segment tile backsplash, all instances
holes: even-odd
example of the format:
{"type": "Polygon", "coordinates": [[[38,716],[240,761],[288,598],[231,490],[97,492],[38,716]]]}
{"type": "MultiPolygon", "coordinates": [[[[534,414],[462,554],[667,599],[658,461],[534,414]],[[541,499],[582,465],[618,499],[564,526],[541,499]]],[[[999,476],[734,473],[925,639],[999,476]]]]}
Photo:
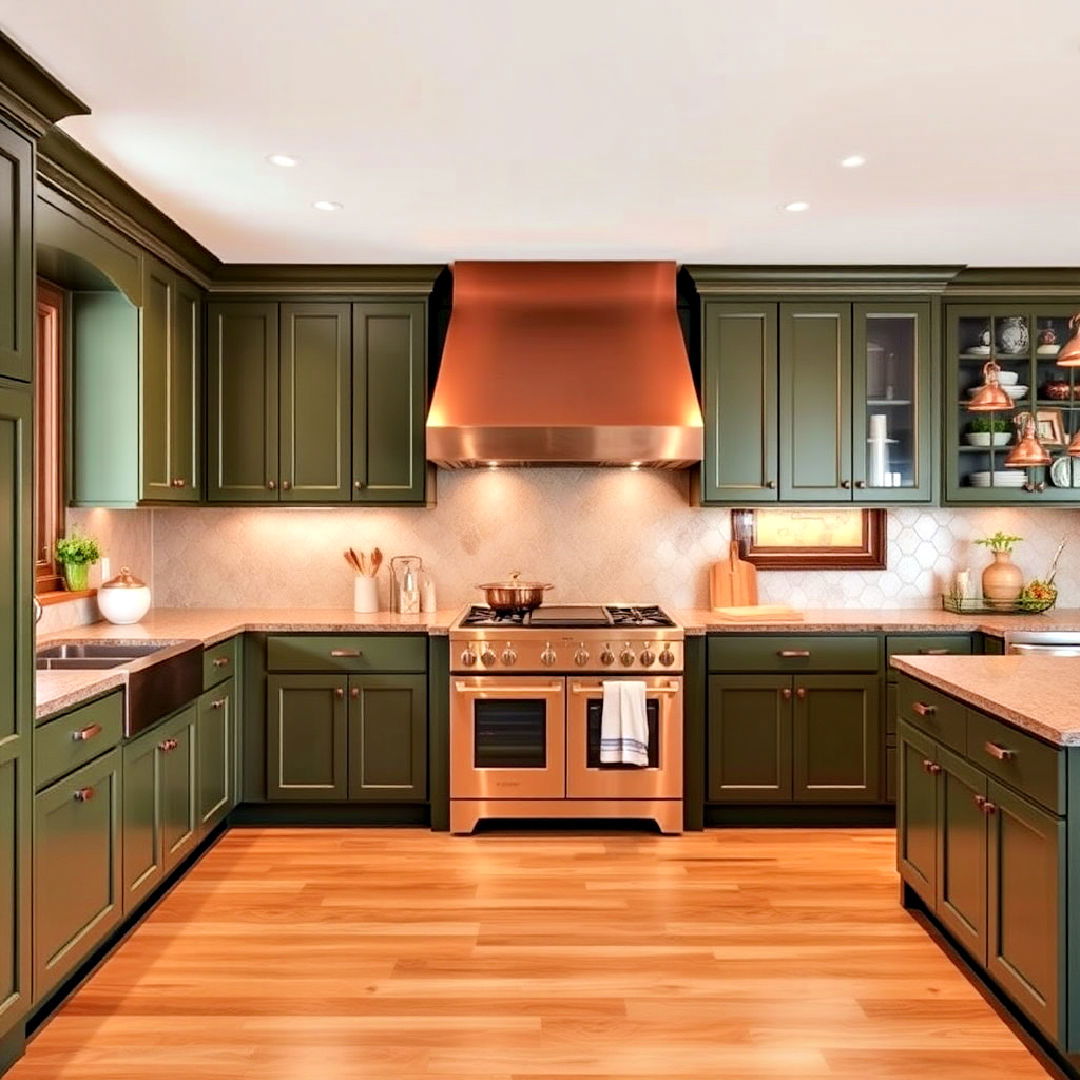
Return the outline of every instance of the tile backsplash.
{"type": "MultiPolygon", "coordinates": [[[[436,580],[440,607],[455,607],[479,597],[473,585],[520,570],[523,577],[553,582],[550,599],[570,602],[601,599],[658,601],[677,608],[707,605],[707,565],[724,554],[730,537],[730,513],[725,509],[689,507],[687,473],[604,469],[498,469],[440,473],[438,505],[430,509],[220,508],[69,511],[69,521],[100,538],[116,572],[122,560],[153,586],[156,606],[351,607],[351,574],[341,555],[345,547],[421,556],[436,580]]],[[[971,568],[974,582],[989,558],[970,541],[1001,529],[1025,537],[1014,556],[1028,577],[1043,575],[1061,537],[1071,536],[1058,575],[1061,607],[1080,607],[1080,511],[1042,508],[957,510],[906,508],[888,512],[888,569],[875,572],[761,572],[761,600],[803,607],[934,607],[945,584],[958,569],[971,568]]],[[[381,574],[382,601],[389,603],[389,581],[381,574]]]]}

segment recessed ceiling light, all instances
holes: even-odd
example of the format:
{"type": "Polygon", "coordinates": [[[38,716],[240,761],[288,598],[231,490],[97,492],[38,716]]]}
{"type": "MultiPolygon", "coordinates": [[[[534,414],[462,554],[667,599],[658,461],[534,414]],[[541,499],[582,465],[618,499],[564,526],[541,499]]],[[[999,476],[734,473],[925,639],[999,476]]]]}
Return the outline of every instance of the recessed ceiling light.
{"type": "Polygon", "coordinates": [[[792,202],[786,205],[784,210],[795,213],[803,212],[809,209],[809,203],[801,200],[792,202]]]}
{"type": "Polygon", "coordinates": [[[852,154],[841,159],[840,165],[845,168],[857,168],[866,164],[866,158],[860,154],[852,154]]]}
{"type": "Polygon", "coordinates": [[[343,204],[335,201],[327,200],[316,200],[312,205],[315,209],[326,212],[331,212],[338,211],[343,209],[343,204]]]}
{"type": "Polygon", "coordinates": [[[275,153],[268,156],[267,161],[276,166],[283,168],[291,168],[299,165],[299,159],[286,154],[275,153]]]}

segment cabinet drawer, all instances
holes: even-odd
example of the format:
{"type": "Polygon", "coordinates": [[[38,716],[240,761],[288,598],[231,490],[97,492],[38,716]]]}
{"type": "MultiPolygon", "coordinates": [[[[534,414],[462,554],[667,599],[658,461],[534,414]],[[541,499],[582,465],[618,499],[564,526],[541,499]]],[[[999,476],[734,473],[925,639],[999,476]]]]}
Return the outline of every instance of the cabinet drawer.
{"type": "Polygon", "coordinates": [[[982,769],[1058,814],[1064,814],[1066,787],[1064,781],[1065,753],[996,719],[974,710],[967,710],[967,756],[982,769]]]}
{"type": "Polygon", "coordinates": [[[900,673],[888,664],[893,655],[966,655],[972,653],[972,637],[968,634],[932,634],[930,635],[889,635],[886,639],[886,656],[887,676],[890,681],[895,681],[900,673]]]}
{"type": "Polygon", "coordinates": [[[117,692],[45,723],[34,733],[34,769],[35,789],[39,789],[112,748],[120,742],[123,732],[123,693],[117,692]]]}
{"type": "Polygon", "coordinates": [[[709,669],[714,671],[753,672],[810,672],[814,671],[877,672],[881,665],[881,650],[879,638],[874,635],[771,635],[767,634],[741,635],[711,635],[708,644],[709,669]]]}
{"type": "Polygon", "coordinates": [[[937,739],[959,753],[966,752],[966,708],[955,700],[904,675],[898,680],[897,716],[937,739]]]}
{"type": "Polygon", "coordinates": [[[238,673],[240,637],[235,637],[205,649],[203,657],[203,689],[207,690],[238,673]]]}
{"type": "Polygon", "coordinates": [[[425,635],[306,635],[272,636],[267,640],[267,668],[271,671],[302,672],[422,672],[426,671],[427,641],[425,635]]]}

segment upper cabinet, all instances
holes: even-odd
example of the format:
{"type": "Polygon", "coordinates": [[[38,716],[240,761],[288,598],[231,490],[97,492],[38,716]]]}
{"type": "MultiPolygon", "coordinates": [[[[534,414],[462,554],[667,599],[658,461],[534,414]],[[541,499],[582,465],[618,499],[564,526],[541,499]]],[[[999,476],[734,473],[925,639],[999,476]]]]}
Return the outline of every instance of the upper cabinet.
{"type": "Polygon", "coordinates": [[[703,306],[703,390],[706,432],[700,491],[703,504],[736,505],[777,502],[877,504],[930,501],[932,494],[931,383],[933,374],[929,302],[792,302],[751,304],[732,301],[709,301],[703,306]]]}
{"type": "Polygon", "coordinates": [[[1069,337],[1067,322],[1080,307],[1080,299],[1048,304],[950,304],[946,306],[945,389],[945,502],[955,504],[1080,503],[1080,460],[1069,458],[1064,450],[1080,426],[1080,379],[1075,368],[1057,367],[1057,355],[1069,337]],[[1028,413],[1035,417],[1041,442],[1051,457],[1050,466],[1033,468],[1009,467],[1004,461],[1018,439],[1018,424],[1028,413]],[[992,357],[1001,366],[1000,382],[1014,403],[1014,409],[988,413],[971,412],[966,405],[983,381],[983,367],[992,357]]]}
{"type": "Polygon", "coordinates": [[[34,168],[34,150],[32,142],[0,121],[0,376],[30,382],[33,374],[34,280],[33,272],[34,258],[32,223],[34,168]]]}
{"type": "Polygon", "coordinates": [[[423,301],[364,303],[267,303],[231,301],[209,304],[208,401],[209,500],[221,502],[256,502],[421,504],[425,501],[424,412],[426,404],[425,305],[423,301]]]}

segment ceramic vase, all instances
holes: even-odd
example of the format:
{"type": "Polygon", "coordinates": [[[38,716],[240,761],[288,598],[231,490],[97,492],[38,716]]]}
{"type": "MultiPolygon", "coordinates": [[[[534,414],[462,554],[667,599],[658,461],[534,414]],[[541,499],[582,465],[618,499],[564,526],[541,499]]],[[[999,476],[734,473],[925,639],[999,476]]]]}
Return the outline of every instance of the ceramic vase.
{"type": "Polygon", "coordinates": [[[1022,570],[1013,563],[1009,552],[993,552],[993,560],[984,570],[982,576],[982,587],[984,599],[993,604],[1007,604],[1018,599],[1023,589],[1024,580],[1022,570]]]}
{"type": "Polygon", "coordinates": [[[1026,319],[1022,316],[1006,316],[999,324],[998,334],[1000,351],[1007,354],[1019,354],[1027,352],[1029,345],[1029,335],[1026,319]]]}

